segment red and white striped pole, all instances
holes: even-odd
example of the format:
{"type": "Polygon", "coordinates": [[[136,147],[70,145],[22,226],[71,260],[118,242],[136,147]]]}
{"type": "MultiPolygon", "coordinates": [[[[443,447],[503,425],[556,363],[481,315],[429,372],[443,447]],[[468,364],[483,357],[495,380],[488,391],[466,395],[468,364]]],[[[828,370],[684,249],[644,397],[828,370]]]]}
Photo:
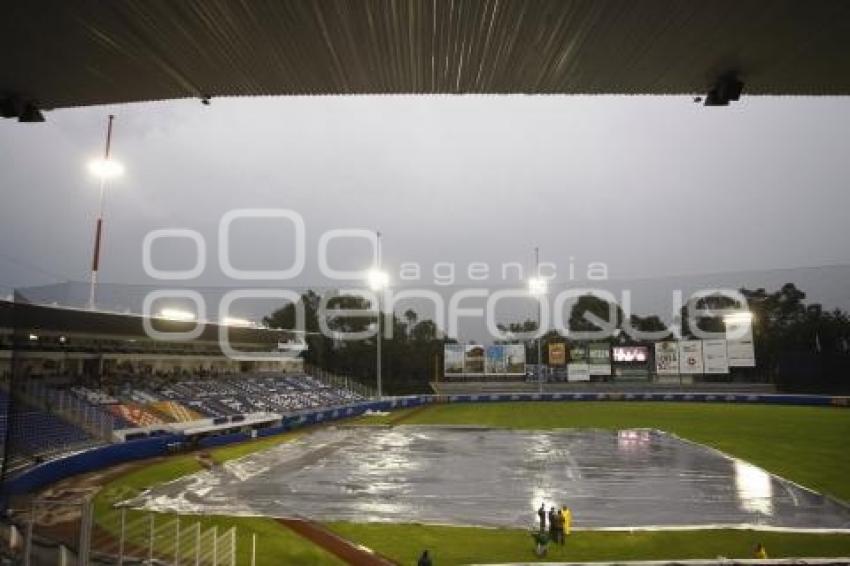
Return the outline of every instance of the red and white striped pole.
{"type": "MultiPolygon", "coordinates": [[[[95,310],[95,291],[100,260],[101,243],[103,228],[104,200],[105,196],[105,186],[107,174],[104,170],[99,176],[100,184],[100,189],[98,215],[96,221],[96,226],[93,253],[90,285],[89,308],[95,310]]],[[[108,120],[104,162],[108,164],[110,157],[112,130],[114,115],[109,115],[108,120]]]]}

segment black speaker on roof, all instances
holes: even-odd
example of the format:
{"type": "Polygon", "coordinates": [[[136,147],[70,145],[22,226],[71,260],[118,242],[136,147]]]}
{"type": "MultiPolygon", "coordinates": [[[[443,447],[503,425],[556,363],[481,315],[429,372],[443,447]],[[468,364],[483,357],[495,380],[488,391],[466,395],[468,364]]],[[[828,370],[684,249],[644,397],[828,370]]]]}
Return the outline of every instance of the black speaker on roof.
{"type": "Polygon", "coordinates": [[[44,122],[45,120],[43,115],[36,105],[32,103],[25,104],[25,106],[18,119],[20,123],[21,122],[33,123],[38,122],[44,122]]]}
{"type": "Polygon", "coordinates": [[[735,73],[728,73],[717,80],[714,87],[710,90],[705,98],[704,106],[727,106],[730,101],[738,101],[743,91],[744,83],[738,79],[735,73]]]}

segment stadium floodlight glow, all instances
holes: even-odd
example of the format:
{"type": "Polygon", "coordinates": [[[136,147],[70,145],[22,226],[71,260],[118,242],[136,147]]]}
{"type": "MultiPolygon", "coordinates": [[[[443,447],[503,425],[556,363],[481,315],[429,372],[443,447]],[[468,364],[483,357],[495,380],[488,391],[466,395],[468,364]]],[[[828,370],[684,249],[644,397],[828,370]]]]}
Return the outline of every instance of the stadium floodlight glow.
{"type": "Polygon", "coordinates": [[[88,166],[90,172],[96,177],[102,180],[107,180],[116,178],[122,176],[124,173],[124,167],[121,163],[111,159],[97,159],[90,162],[88,166]]]}
{"type": "Polygon", "coordinates": [[[529,293],[533,296],[541,296],[546,294],[548,290],[548,283],[546,279],[541,277],[534,277],[529,280],[528,284],[529,288],[529,293]]]}
{"type": "Polygon", "coordinates": [[[731,313],[723,316],[724,323],[731,324],[742,324],[747,323],[752,321],[754,317],[751,311],[742,311],[740,312],[731,313]]]}
{"type": "Polygon", "coordinates": [[[384,271],[376,269],[371,269],[367,275],[367,279],[370,289],[374,291],[378,291],[386,288],[389,284],[389,275],[384,271]]]}
{"type": "Polygon", "coordinates": [[[123,174],[124,167],[119,163],[110,159],[110,155],[114,115],[109,115],[108,119],[105,150],[103,158],[89,163],[89,169],[99,180],[99,205],[96,219],[90,282],[89,309],[95,310],[95,290],[97,282],[100,260],[101,241],[103,230],[105,191],[108,180],[113,179],[123,174]]]}
{"type": "Polygon", "coordinates": [[[255,326],[253,322],[249,320],[240,318],[232,317],[224,317],[223,324],[227,326],[242,327],[250,327],[255,326]]]}
{"type": "Polygon", "coordinates": [[[195,313],[179,309],[171,308],[165,308],[159,311],[159,318],[177,321],[196,321],[197,319],[195,313]]]}

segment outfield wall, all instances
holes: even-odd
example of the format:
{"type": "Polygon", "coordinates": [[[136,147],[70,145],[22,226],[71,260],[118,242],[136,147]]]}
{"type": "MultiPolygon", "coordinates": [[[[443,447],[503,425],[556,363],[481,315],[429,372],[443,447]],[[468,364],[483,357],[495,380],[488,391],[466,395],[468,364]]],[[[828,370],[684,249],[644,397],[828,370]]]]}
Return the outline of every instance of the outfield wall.
{"type": "MultiPolygon", "coordinates": [[[[257,437],[265,437],[299,428],[362,415],[368,411],[386,411],[435,403],[464,403],[534,401],[554,402],[561,401],[627,401],[766,404],[846,407],[850,406],[850,396],[834,396],[766,394],[674,393],[670,392],[648,393],[607,393],[548,393],[540,394],[518,393],[511,394],[427,395],[401,397],[353,404],[345,407],[308,411],[284,417],[280,425],[258,430],[257,437]]],[[[75,475],[91,472],[117,464],[169,454],[174,443],[185,445],[189,439],[181,434],[144,439],[99,447],[40,464],[24,471],[4,483],[0,507],[4,509],[9,496],[31,492],[75,475]]],[[[225,445],[250,440],[251,434],[242,432],[202,438],[197,445],[203,448],[225,445]]]]}

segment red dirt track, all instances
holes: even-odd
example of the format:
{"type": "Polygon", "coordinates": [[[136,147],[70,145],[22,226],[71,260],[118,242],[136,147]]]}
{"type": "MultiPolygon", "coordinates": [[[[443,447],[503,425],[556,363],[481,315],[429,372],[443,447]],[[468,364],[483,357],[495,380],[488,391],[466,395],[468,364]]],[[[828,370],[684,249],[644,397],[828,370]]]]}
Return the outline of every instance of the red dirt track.
{"type": "Polygon", "coordinates": [[[277,521],[299,535],[333,554],[348,564],[355,566],[394,566],[396,563],[363,547],[355,545],[349,541],[331,532],[319,525],[306,520],[294,519],[277,519],[277,521]]]}

